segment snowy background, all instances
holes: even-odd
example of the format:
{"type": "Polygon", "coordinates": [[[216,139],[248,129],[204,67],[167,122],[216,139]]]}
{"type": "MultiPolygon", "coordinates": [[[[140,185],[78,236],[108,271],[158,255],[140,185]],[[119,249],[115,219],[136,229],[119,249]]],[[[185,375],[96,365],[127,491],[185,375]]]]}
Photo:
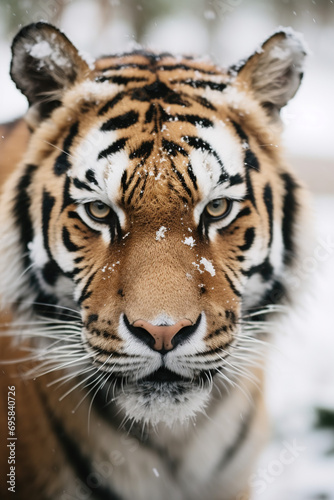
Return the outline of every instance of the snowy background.
{"type": "Polygon", "coordinates": [[[303,33],[311,52],[302,86],[294,100],[282,112],[285,125],[284,139],[289,159],[312,193],[314,202],[315,243],[310,258],[302,263],[298,272],[312,280],[312,295],[306,296],[300,309],[292,314],[282,326],[268,364],[267,400],[272,418],[272,439],[256,467],[252,480],[254,487],[253,500],[334,500],[334,324],[332,314],[334,307],[334,147],[333,129],[334,103],[333,95],[334,73],[334,0],[164,0],[0,0],[0,122],[9,121],[24,113],[27,107],[25,98],[16,90],[8,75],[10,56],[10,40],[22,25],[42,19],[57,24],[80,49],[95,56],[125,50],[139,42],[150,48],[187,53],[208,54],[220,64],[228,65],[247,55],[280,25],[290,26],[303,33]]]}

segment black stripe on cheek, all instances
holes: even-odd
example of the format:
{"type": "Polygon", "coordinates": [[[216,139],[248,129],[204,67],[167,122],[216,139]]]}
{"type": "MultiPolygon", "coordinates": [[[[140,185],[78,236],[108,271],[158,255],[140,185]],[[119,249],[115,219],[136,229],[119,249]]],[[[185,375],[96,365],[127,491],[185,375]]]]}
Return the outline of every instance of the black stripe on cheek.
{"type": "Polygon", "coordinates": [[[273,196],[271,186],[267,183],[264,189],[263,196],[264,202],[266,206],[268,215],[269,231],[269,239],[268,246],[270,247],[272,243],[273,237],[273,196]]]}
{"type": "Polygon", "coordinates": [[[76,245],[71,241],[70,234],[67,228],[64,226],[62,230],[62,238],[64,246],[66,247],[69,252],[75,252],[82,249],[84,247],[76,245]]]}
{"type": "Polygon", "coordinates": [[[198,190],[197,179],[195,175],[191,164],[189,162],[187,170],[189,177],[192,182],[193,186],[194,186],[195,190],[198,190]]]}
{"type": "Polygon", "coordinates": [[[71,127],[69,133],[65,139],[63,145],[62,152],[57,158],[54,167],[54,171],[57,176],[61,175],[67,171],[71,166],[69,159],[70,156],[69,151],[74,139],[78,133],[79,123],[75,122],[71,127]]]}
{"type": "Polygon", "coordinates": [[[121,138],[116,141],[108,147],[99,153],[97,159],[99,160],[102,158],[107,158],[109,154],[110,155],[116,153],[124,148],[128,139],[126,138],[121,138]]]}
{"type": "MultiPolygon", "coordinates": [[[[268,305],[280,303],[286,298],[286,290],[283,284],[279,280],[275,280],[270,288],[265,294],[258,305],[256,307],[260,309],[268,305]]],[[[266,321],[265,313],[264,315],[260,315],[256,316],[256,321],[266,321]]]]}
{"type": "Polygon", "coordinates": [[[244,245],[239,246],[239,248],[241,251],[245,251],[249,250],[252,245],[254,241],[255,235],[255,229],[252,227],[246,229],[244,236],[244,245]]]}
{"type": "Polygon", "coordinates": [[[229,277],[227,273],[223,271],[225,277],[229,284],[231,289],[236,296],[241,297],[241,293],[236,288],[234,284],[230,278],[229,277]]]}
{"type": "Polygon", "coordinates": [[[288,265],[292,262],[295,252],[295,245],[293,240],[293,236],[295,231],[295,221],[299,206],[296,197],[296,191],[299,187],[294,178],[290,174],[286,173],[281,175],[281,177],[284,183],[285,193],[283,207],[282,233],[285,252],[284,259],[284,263],[288,265]]]}
{"type": "MultiPolygon", "coordinates": [[[[21,237],[21,242],[26,250],[28,243],[32,241],[33,237],[33,228],[29,212],[31,200],[28,193],[28,189],[32,182],[34,173],[37,170],[37,166],[29,164],[26,168],[24,173],[18,183],[16,191],[17,192],[14,204],[13,210],[16,222],[20,229],[21,237]]],[[[27,268],[30,264],[30,259],[26,253],[25,260],[25,265],[27,268]]]]}
{"type": "Polygon", "coordinates": [[[101,126],[100,131],[111,131],[128,128],[136,123],[137,123],[139,115],[136,111],[131,110],[131,111],[125,113],[109,119],[101,126]]]}
{"type": "Polygon", "coordinates": [[[47,283],[52,286],[55,284],[59,276],[63,273],[59,266],[54,259],[51,252],[48,233],[49,233],[49,226],[51,215],[52,210],[55,204],[55,198],[50,195],[45,189],[43,193],[42,210],[42,227],[44,246],[47,252],[47,254],[50,260],[44,266],[42,272],[43,277],[46,282],[47,283]]]}
{"type": "Polygon", "coordinates": [[[218,472],[224,469],[228,465],[238,452],[242,446],[245,442],[250,432],[255,414],[256,404],[255,401],[245,418],[242,419],[240,423],[239,430],[235,438],[233,443],[226,449],[223,456],[217,465],[216,469],[214,473],[216,477],[218,472]]]}
{"type": "Polygon", "coordinates": [[[97,273],[97,271],[95,271],[89,278],[86,284],[83,289],[77,304],[81,306],[83,302],[89,298],[92,294],[92,291],[88,291],[88,289],[94,278],[97,273]]]}

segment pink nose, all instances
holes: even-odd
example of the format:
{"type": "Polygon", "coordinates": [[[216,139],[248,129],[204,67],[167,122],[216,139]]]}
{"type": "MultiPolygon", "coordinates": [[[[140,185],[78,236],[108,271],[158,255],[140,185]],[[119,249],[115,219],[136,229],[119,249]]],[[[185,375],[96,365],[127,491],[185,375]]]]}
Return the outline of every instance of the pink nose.
{"type": "Polygon", "coordinates": [[[149,334],[153,337],[154,341],[153,349],[160,351],[168,351],[173,349],[172,339],[182,328],[187,327],[192,325],[191,321],[187,319],[182,319],[173,325],[167,326],[160,326],[154,325],[144,320],[138,320],[133,323],[133,326],[145,329],[149,334]]]}

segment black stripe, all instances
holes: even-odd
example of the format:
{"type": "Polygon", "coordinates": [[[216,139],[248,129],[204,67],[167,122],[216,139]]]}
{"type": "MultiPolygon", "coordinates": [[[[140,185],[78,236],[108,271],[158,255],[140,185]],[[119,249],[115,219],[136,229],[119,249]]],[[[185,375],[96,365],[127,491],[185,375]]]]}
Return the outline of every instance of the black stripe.
{"type": "Polygon", "coordinates": [[[108,76],[101,76],[97,77],[95,81],[103,83],[103,82],[108,81],[109,81],[118,85],[126,85],[130,83],[137,82],[146,82],[148,78],[142,77],[128,77],[117,75],[106,77],[108,76]]]}
{"type": "Polygon", "coordinates": [[[234,175],[229,177],[229,182],[230,186],[238,185],[243,183],[243,178],[240,174],[236,174],[234,175]]]}
{"type": "Polygon", "coordinates": [[[247,194],[245,198],[245,199],[249,199],[256,210],[257,210],[257,205],[254,192],[253,186],[251,180],[251,171],[248,169],[246,169],[246,182],[247,194]]]}
{"type": "Polygon", "coordinates": [[[183,156],[187,157],[188,153],[178,144],[172,141],[163,138],[162,141],[162,148],[166,151],[168,155],[175,157],[179,151],[183,156]]]}
{"type": "Polygon", "coordinates": [[[237,290],[234,284],[228,275],[225,271],[223,271],[224,275],[230,286],[233,292],[236,296],[241,297],[241,293],[237,290]]]}
{"type": "Polygon", "coordinates": [[[254,418],[255,414],[256,403],[253,403],[250,409],[244,418],[241,420],[238,434],[236,435],[234,440],[231,444],[225,451],[221,459],[218,463],[216,467],[214,473],[215,478],[219,472],[227,466],[235,456],[242,446],[250,432],[252,423],[254,418]]]}
{"type": "Polygon", "coordinates": [[[269,238],[268,247],[271,247],[272,242],[273,238],[273,196],[271,186],[267,183],[265,187],[263,192],[263,196],[264,202],[266,206],[268,214],[269,232],[269,238]]]}
{"type": "Polygon", "coordinates": [[[88,169],[85,175],[87,180],[91,183],[95,184],[95,185],[99,186],[98,182],[97,181],[95,176],[95,172],[91,169],[88,169]]]}
{"type": "Polygon", "coordinates": [[[212,103],[202,96],[191,96],[192,99],[202,106],[213,111],[216,111],[217,109],[212,103]]]}
{"type": "Polygon", "coordinates": [[[247,149],[245,155],[244,163],[246,166],[255,170],[258,171],[260,170],[260,166],[258,160],[256,156],[251,149],[247,149]]]}
{"type": "Polygon", "coordinates": [[[127,204],[130,204],[131,201],[135,193],[135,192],[140,184],[142,180],[140,176],[138,176],[138,178],[129,195],[127,199],[127,204]]]}
{"type": "Polygon", "coordinates": [[[63,212],[67,206],[68,206],[74,203],[74,201],[70,194],[71,179],[68,175],[67,177],[66,175],[63,190],[63,201],[61,209],[61,212],[63,212]]]}
{"type": "MultiPolygon", "coordinates": [[[[58,418],[54,410],[50,407],[45,395],[39,390],[39,394],[41,402],[44,408],[54,434],[58,439],[58,443],[62,448],[67,459],[67,463],[72,467],[79,481],[88,488],[92,488],[93,497],[97,500],[123,500],[116,492],[111,489],[109,485],[97,483],[93,489],[91,485],[87,484],[87,479],[95,476],[95,470],[91,461],[91,457],[86,454],[81,448],[79,444],[75,439],[72,433],[65,428],[63,419],[58,418]]],[[[96,471],[100,479],[103,476],[96,471]]],[[[67,494],[64,489],[62,497],[67,494]]]]}
{"type": "Polygon", "coordinates": [[[112,99],[106,102],[100,110],[99,109],[98,115],[102,115],[104,114],[111,109],[119,102],[122,100],[125,95],[124,91],[119,93],[112,99]]]}
{"type": "Polygon", "coordinates": [[[248,228],[247,228],[244,234],[244,244],[238,247],[241,251],[245,251],[249,250],[252,245],[254,241],[255,235],[255,229],[252,227],[248,228]]]}
{"type": "Polygon", "coordinates": [[[191,200],[193,199],[191,190],[190,190],[185,181],[184,177],[178,170],[172,160],[171,161],[172,168],[174,173],[175,172],[183,188],[187,193],[191,200]]]}
{"type": "Polygon", "coordinates": [[[153,149],[154,143],[154,141],[145,141],[141,143],[141,144],[138,148],[131,152],[129,156],[130,159],[139,158],[146,160],[151,154],[153,149]]]}
{"type": "Polygon", "coordinates": [[[88,185],[88,184],[84,182],[79,180],[78,178],[74,178],[73,181],[74,186],[79,189],[82,190],[87,190],[91,192],[94,190],[88,185]]]}
{"type": "Polygon", "coordinates": [[[131,110],[123,114],[109,119],[101,126],[100,131],[111,131],[128,128],[137,123],[139,115],[136,111],[131,110]]]}
{"type": "Polygon", "coordinates": [[[202,151],[206,151],[213,155],[221,167],[223,167],[222,161],[216,151],[212,148],[210,144],[199,137],[195,136],[184,136],[183,138],[186,143],[190,146],[194,148],[198,149],[202,151]]]}
{"type": "MultiPolygon", "coordinates": [[[[258,160],[256,156],[250,148],[248,149],[247,149],[245,153],[245,157],[244,161],[245,165],[258,171],[260,170],[260,168],[258,160]]],[[[244,131],[240,125],[236,122],[232,120],[231,122],[235,130],[242,142],[249,142],[248,136],[244,131]]]]}
{"type": "Polygon", "coordinates": [[[90,297],[92,293],[91,291],[88,291],[88,289],[95,276],[97,273],[97,271],[95,271],[88,279],[86,284],[83,289],[79,299],[78,301],[78,305],[82,305],[82,303],[90,297]]]}
{"type": "Polygon", "coordinates": [[[64,246],[66,247],[69,252],[75,252],[83,248],[82,246],[78,246],[71,241],[70,234],[67,228],[64,226],[62,230],[62,238],[64,246]]]}
{"type": "Polygon", "coordinates": [[[61,175],[67,171],[71,166],[69,160],[70,154],[69,156],[69,151],[74,139],[78,133],[79,123],[75,122],[71,127],[69,132],[64,141],[61,154],[57,158],[54,167],[54,171],[57,176],[61,175]]]}
{"type": "Polygon", "coordinates": [[[208,87],[212,90],[220,91],[221,92],[225,89],[227,85],[224,83],[219,83],[210,81],[202,80],[193,80],[189,78],[190,79],[182,80],[175,80],[171,81],[171,84],[181,84],[189,86],[196,89],[199,88],[204,88],[208,87]]]}
{"type": "Polygon", "coordinates": [[[192,182],[195,189],[196,190],[198,190],[197,179],[194,173],[191,163],[189,163],[187,169],[188,174],[190,179],[192,182]]]}
{"type": "Polygon", "coordinates": [[[55,204],[55,198],[50,195],[45,189],[43,193],[42,210],[42,229],[44,245],[46,251],[49,258],[49,262],[45,264],[42,271],[43,277],[50,286],[54,285],[60,274],[63,274],[61,269],[55,261],[52,255],[49,243],[49,238],[48,234],[51,215],[52,210],[55,204]]]}
{"type": "Polygon", "coordinates": [[[202,117],[198,115],[188,114],[183,115],[179,114],[178,113],[175,117],[170,115],[169,120],[169,121],[173,121],[173,119],[179,121],[186,122],[192,124],[196,126],[199,125],[202,127],[206,128],[213,127],[213,124],[214,125],[212,121],[206,118],[202,117]]]}
{"type": "Polygon", "coordinates": [[[98,159],[99,160],[102,158],[107,158],[109,154],[110,155],[114,154],[123,149],[127,142],[128,138],[121,138],[116,141],[111,145],[99,153],[97,160],[98,159]]]}
{"type": "Polygon", "coordinates": [[[34,173],[35,173],[38,167],[30,164],[26,166],[23,176],[19,180],[16,190],[16,195],[13,210],[14,215],[17,225],[20,229],[21,241],[24,247],[24,251],[25,255],[24,259],[25,267],[30,266],[30,260],[26,252],[28,243],[32,241],[33,237],[33,228],[30,216],[30,205],[31,201],[28,193],[28,189],[32,182],[34,173]]]}
{"type": "Polygon", "coordinates": [[[247,142],[248,144],[248,136],[244,131],[242,127],[236,122],[232,120],[231,122],[233,126],[234,127],[237,134],[241,140],[243,142],[247,142]]]}
{"type": "MultiPolygon", "coordinates": [[[[286,290],[283,284],[279,280],[275,280],[272,285],[270,289],[265,293],[258,305],[257,303],[256,309],[260,309],[268,305],[276,304],[282,302],[286,297],[286,290]]],[[[264,321],[268,319],[265,314],[261,315],[257,315],[252,321],[264,321]]]]}
{"type": "Polygon", "coordinates": [[[293,236],[295,231],[295,223],[296,217],[299,207],[296,197],[296,191],[299,187],[294,178],[289,173],[285,173],[281,175],[281,177],[284,183],[285,193],[283,207],[282,233],[285,252],[284,257],[284,263],[288,265],[292,262],[295,252],[295,245],[293,240],[293,236]]]}
{"type": "Polygon", "coordinates": [[[264,262],[256,266],[252,266],[248,271],[242,270],[243,274],[249,277],[253,276],[255,274],[260,274],[264,281],[268,281],[272,278],[273,274],[273,267],[268,258],[266,258],[264,262]]]}

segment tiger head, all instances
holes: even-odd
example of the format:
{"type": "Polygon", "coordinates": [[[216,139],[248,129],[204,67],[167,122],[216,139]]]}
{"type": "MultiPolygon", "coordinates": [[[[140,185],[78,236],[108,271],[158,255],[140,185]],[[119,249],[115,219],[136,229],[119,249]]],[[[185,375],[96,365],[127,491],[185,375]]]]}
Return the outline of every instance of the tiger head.
{"type": "MultiPolygon", "coordinates": [[[[7,184],[1,202],[1,290],[3,298],[17,310],[17,316],[44,316],[62,334],[64,344],[73,346],[74,367],[100,383],[101,391],[110,386],[115,402],[129,418],[151,422],[185,420],[204,408],[209,400],[214,380],[233,383],[242,374],[237,357],[245,358],[255,328],[247,333],[251,318],[286,298],[286,277],[296,258],[295,228],[299,220],[300,187],[281,159],[279,111],[298,90],[306,51],[299,37],[287,29],[276,32],[252,57],[225,71],[205,60],[140,51],[104,57],[89,65],[65,36],[53,26],[37,22],[22,29],[14,40],[11,76],[31,105],[26,118],[32,132],[24,160],[7,184]]],[[[66,365],[58,349],[55,362],[66,365]]]]}

